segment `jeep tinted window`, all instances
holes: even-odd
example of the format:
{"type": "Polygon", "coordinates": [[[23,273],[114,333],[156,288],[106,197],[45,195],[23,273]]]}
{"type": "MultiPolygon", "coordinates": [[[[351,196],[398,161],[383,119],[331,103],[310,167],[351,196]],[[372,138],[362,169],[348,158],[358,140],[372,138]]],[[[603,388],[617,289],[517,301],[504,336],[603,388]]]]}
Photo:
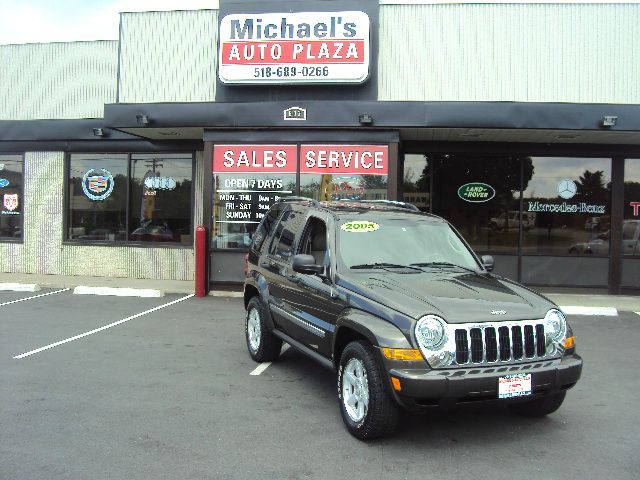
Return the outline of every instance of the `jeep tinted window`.
{"type": "Polygon", "coordinates": [[[280,220],[277,225],[269,250],[269,253],[273,255],[286,256],[286,252],[292,248],[294,235],[291,231],[286,228],[289,219],[292,214],[291,209],[283,213],[280,220]]]}
{"type": "Polygon", "coordinates": [[[270,234],[276,224],[281,211],[275,209],[271,209],[264,218],[259,225],[259,226],[254,234],[251,247],[254,250],[259,251],[262,247],[265,240],[270,234]]]}

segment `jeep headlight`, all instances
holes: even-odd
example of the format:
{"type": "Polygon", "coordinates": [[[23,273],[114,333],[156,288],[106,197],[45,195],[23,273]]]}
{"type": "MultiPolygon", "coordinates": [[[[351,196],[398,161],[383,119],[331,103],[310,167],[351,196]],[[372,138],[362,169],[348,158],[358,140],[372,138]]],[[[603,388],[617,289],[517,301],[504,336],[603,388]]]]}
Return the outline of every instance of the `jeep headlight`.
{"type": "Polygon", "coordinates": [[[414,330],[416,341],[424,358],[432,368],[441,368],[451,365],[455,357],[455,347],[450,340],[448,335],[447,324],[442,318],[434,315],[426,315],[418,320],[414,330]]]}
{"type": "Polygon", "coordinates": [[[552,309],[547,312],[544,319],[545,323],[545,329],[550,338],[556,343],[562,342],[565,338],[567,327],[567,322],[562,312],[557,309],[552,309]]]}
{"type": "Polygon", "coordinates": [[[445,343],[447,339],[445,323],[441,318],[433,315],[426,315],[418,320],[415,327],[415,334],[418,345],[422,350],[437,350],[445,343]]]}

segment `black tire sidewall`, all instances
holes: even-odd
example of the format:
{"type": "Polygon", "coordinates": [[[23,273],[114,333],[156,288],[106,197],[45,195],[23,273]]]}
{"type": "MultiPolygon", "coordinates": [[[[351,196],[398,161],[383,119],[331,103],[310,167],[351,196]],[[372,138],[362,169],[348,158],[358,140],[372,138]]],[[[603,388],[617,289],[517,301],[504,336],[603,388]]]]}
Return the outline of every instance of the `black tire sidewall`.
{"type": "Polygon", "coordinates": [[[263,361],[262,358],[264,354],[265,344],[265,335],[268,334],[267,327],[264,316],[265,314],[263,305],[261,301],[258,297],[253,297],[249,302],[247,306],[245,320],[245,339],[248,351],[253,360],[259,362],[263,361]],[[249,314],[253,308],[258,312],[260,327],[260,343],[258,349],[254,352],[250,346],[248,330],[248,324],[249,314]]]}
{"type": "Polygon", "coordinates": [[[373,349],[370,345],[362,341],[349,343],[343,351],[339,362],[337,383],[339,408],[344,422],[351,434],[362,440],[373,439],[385,435],[394,429],[397,418],[397,408],[392,400],[388,395],[387,389],[384,383],[384,375],[376,361],[373,349]],[[351,419],[345,408],[343,401],[343,374],[345,366],[354,357],[363,363],[368,386],[369,401],[367,412],[362,420],[355,422],[351,419]],[[391,418],[386,418],[389,414],[391,418]]]}

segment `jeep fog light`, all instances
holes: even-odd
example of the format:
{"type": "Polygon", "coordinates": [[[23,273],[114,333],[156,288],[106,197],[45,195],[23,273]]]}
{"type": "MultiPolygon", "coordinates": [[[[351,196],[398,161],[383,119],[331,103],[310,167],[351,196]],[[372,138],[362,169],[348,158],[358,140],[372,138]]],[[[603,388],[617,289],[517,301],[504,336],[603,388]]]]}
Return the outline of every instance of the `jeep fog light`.
{"type": "Polygon", "coordinates": [[[544,319],[545,323],[545,329],[547,333],[555,343],[562,342],[565,338],[567,326],[565,317],[560,310],[552,309],[547,312],[544,319]]]}
{"type": "Polygon", "coordinates": [[[444,321],[439,317],[432,315],[428,315],[419,319],[415,328],[415,334],[419,347],[423,350],[436,350],[446,342],[446,331],[444,321]]]}

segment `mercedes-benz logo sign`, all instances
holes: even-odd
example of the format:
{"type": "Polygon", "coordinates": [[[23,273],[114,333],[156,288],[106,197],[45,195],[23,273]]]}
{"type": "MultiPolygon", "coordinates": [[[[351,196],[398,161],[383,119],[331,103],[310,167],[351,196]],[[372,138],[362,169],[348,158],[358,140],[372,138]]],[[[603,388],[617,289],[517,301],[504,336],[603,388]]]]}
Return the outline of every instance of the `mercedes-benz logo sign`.
{"type": "Polygon", "coordinates": [[[558,189],[557,187],[558,194],[561,198],[566,199],[571,199],[576,194],[577,190],[577,186],[575,182],[571,180],[567,179],[562,179],[558,184],[558,189]]]}

